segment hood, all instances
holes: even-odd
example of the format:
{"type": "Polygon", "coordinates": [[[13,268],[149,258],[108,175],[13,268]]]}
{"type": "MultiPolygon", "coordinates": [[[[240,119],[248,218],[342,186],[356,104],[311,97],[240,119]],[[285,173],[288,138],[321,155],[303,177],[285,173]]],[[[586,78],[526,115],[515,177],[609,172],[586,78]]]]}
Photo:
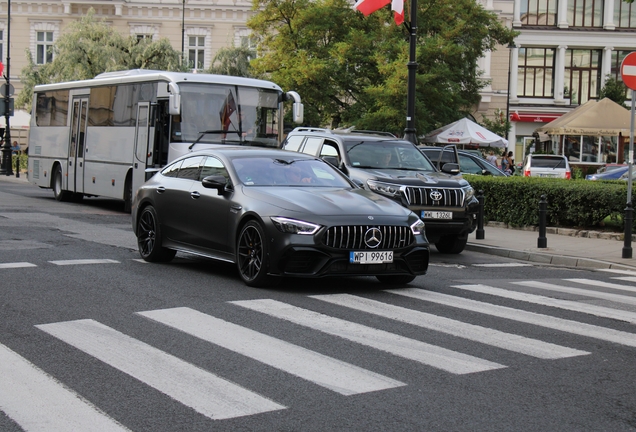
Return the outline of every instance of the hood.
{"type": "Polygon", "coordinates": [[[375,216],[401,216],[408,215],[410,211],[393,201],[373,192],[362,189],[349,189],[313,187],[304,188],[276,187],[243,187],[243,192],[247,197],[265,202],[279,208],[301,213],[309,213],[321,216],[350,215],[375,216]]]}
{"type": "Polygon", "coordinates": [[[461,177],[455,176],[441,172],[391,169],[364,169],[352,167],[348,167],[351,177],[357,178],[365,182],[370,179],[373,179],[384,182],[412,186],[422,186],[426,185],[444,187],[460,187],[468,185],[467,181],[461,177]]]}

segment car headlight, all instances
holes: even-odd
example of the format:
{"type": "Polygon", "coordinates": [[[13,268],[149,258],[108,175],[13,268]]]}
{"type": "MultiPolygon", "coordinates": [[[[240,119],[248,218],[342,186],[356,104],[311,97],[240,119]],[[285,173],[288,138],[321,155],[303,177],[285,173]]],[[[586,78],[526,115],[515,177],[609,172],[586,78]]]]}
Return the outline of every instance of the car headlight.
{"type": "Polygon", "coordinates": [[[278,230],[282,232],[287,233],[307,235],[312,235],[318,231],[321,226],[307,222],[291,219],[283,217],[271,217],[271,219],[278,230]]]}
{"type": "Polygon", "coordinates": [[[471,186],[467,186],[462,188],[465,194],[465,201],[468,201],[472,199],[474,195],[475,195],[474,190],[471,186]]]}
{"type": "Polygon", "coordinates": [[[400,195],[400,187],[401,186],[389,183],[385,183],[373,180],[368,180],[367,183],[369,189],[377,193],[390,197],[395,197],[400,195]]]}
{"type": "Polygon", "coordinates": [[[424,232],[425,228],[425,224],[422,220],[418,219],[417,221],[410,226],[411,230],[412,231],[414,235],[418,235],[424,232]]]}

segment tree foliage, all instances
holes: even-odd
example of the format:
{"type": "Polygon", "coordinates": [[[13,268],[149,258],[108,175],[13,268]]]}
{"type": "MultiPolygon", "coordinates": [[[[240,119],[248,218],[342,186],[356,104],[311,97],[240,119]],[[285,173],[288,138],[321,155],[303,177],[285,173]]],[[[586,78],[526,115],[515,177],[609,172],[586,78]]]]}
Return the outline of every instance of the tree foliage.
{"type": "MultiPolygon", "coordinates": [[[[366,129],[384,130],[400,134],[406,125],[406,107],[409,52],[409,33],[407,25],[396,27],[388,7],[366,17],[354,10],[348,0],[253,0],[253,7],[257,12],[248,23],[259,43],[259,57],[251,62],[255,74],[271,79],[286,89],[299,92],[305,105],[305,122],[312,125],[349,126],[366,129]]],[[[418,5],[416,103],[416,128],[420,134],[463,117],[479,102],[479,90],[487,83],[479,77],[477,61],[486,51],[511,42],[515,34],[500,24],[495,14],[487,11],[473,0],[419,0],[418,5]]]]}
{"type": "Polygon", "coordinates": [[[246,77],[251,77],[252,75],[250,64],[250,60],[255,57],[255,52],[247,47],[232,47],[230,48],[223,48],[218,51],[213,60],[211,65],[205,73],[224,75],[246,77]]]}
{"type": "Polygon", "coordinates": [[[625,107],[625,102],[627,99],[627,88],[624,83],[612,77],[608,76],[602,88],[599,93],[599,100],[602,100],[604,98],[608,98],[613,101],[622,106],[625,107]]]}
{"type": "Polygon", "coordinates": [[[34,85],[94,78],[98,73],[121,70],[134,69],[182,70],[181,53],[173,49],[168,39],[153,41],[145,39],[138,40],[135,36],[124,37],[104,21],[95,18],[94,12],[91,8],[87,15],[69,25],[53,46],[53,61],[42,65],[36,65],[30,51],[26,51],[28,64],[21,72],[21,81],[25,84],[17,99],[15,105],[30,108],[34,85]]]}
{"type": "Polygon", "coordinates": [[[507,138],[509,132],[511,127],[510,121],[506,119],[506,113],[500,109],[496,109],[494,113],[493,119],[486,117],[482,118],[481,122],[484,127],[494,133],[502,137],[507,138]]]}

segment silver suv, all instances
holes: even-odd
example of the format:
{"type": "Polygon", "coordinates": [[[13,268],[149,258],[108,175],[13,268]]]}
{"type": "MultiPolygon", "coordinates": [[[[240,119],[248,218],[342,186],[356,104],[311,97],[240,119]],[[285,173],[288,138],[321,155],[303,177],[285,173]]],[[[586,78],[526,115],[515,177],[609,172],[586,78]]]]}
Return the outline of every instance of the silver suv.
{"type": "Polygon", "coordinates": [[[446,163],[441,172],[437,170],[431,161],[412,143],[388,134],[364,131],[339,132],[326,129],[301,127],[293,130],[282,144],[283,149],[309,154],[320,157],[337,167],[359,185],[395,200],[419,215],[426,225],[426,234],[430,242],[435,244],[439,252],[457,254],[464,250],[468,236],[476,227],[478,202],[474,195],[474,190],[466,180],[455,175],[459,173],[458,164],[446,163]]]}

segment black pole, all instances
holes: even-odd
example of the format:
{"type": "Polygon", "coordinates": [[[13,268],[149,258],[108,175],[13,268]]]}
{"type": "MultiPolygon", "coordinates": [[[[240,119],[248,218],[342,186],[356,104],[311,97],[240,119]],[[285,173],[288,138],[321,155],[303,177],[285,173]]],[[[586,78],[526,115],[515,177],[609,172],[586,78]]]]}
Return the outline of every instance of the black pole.
{"type": "Polygon", "coordinates": [[[417,145],[418,143],[415,125],[416,71],[417,73],[416,44],[417,22],[417,0],[411,0],[410,5],[410,24],[409,53],[408,74],[407,97],[407,108],[406,127],[404,133],[404,139],[409,141],[417,145]]]}
{"type": "Polygon", "coordinates": [[[185,28],[184,24],[185,18],[185,0],[182,0],[182,42],[181,46],[182,64],[185,59],[184,48],[185,28]]]}
{"type": "Polygon", "coordinates": [[[541,195],[539,203],[539,235],[537,247],[540,248],[547,248],[546,227],[547,200],[545,195],[541,195]]]}
{"type": "Polygon", "coordinates": [[[622,250],[622,258],[632,258],[632,249],[631,245],[632,239],[633,214],[632,193],[632,171],[634,160],[633,161],[634,139],[634,128],[636,109],[636,93],[632,88],[631,95],[631,110],[630,131],[628,173],[627,206],[625,210],[624,227],[624,246],[622,250]]]}
{"type": "Polygon", "coordinates": [[[484,199],[483,190],[479,190],[477,197],[479,203],[478,212],[478,226],[476,232],[476,239],[481,240],[485,239],[485,234],[483,226],[484,224],[484,199]]]}
{"type": "Polygon", "coordinates": [[[622,258],[632,258],[632,245],[631,247],[632,239],[633,213],[632,201],[629,201],[625,209],[624,228],[624,246],[622,250],[622,258]]]}
{"type": "Polygon", "coordinates": [[[2,146],[2,162],[0,168],[0,175],[4,174],[7,176],[13,175],[12,168],[12,158],[10,126],[10,104],[11,100],[10,83],[10,27],[11,19],[10,15],[11,7],[11,2],[8,0],[7,31],[7,60],[5,76],[6,82],[5,96],[4,100],[5,106],[5,136],[4,143],[2,146]]]}

